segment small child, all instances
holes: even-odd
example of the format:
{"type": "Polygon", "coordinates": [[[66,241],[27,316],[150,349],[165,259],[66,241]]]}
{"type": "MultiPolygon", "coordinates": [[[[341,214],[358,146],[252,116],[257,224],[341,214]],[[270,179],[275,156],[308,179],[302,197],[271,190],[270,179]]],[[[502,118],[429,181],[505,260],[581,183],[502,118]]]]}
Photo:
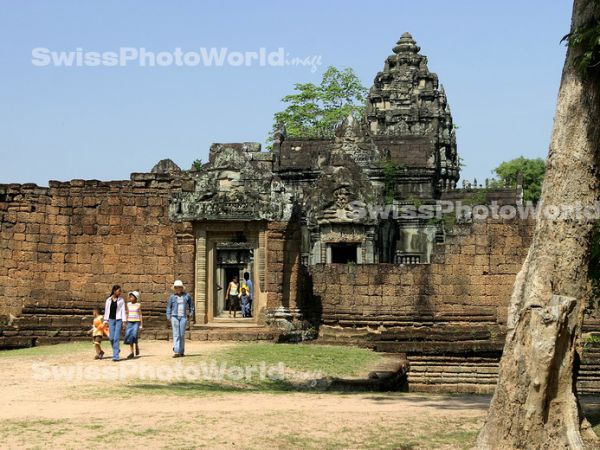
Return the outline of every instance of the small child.
{"type": "Polygon", "coordinates": [[[101,348],[101,344],[103,337],[108,336],[108,324],[105,324],[103,315],[99,313],[101,312],[96,307],[93,311],[93,316],[94,316],[92,329],[90,330],[92,334],[96,354],[94,359],[98,360],[103,358],[104,352],[101,348]]]}
{"type": "Polygon", "coordinates": [[[249,290],[246,284],[242,284],[240,291],[241,307],[242,317],[247,318],[247,317],[251,317],[250,307],[250,303],[249,290]]]}
{"type": "Polygon", "coordinates": [[[143,320],[141,308],[141,304],[139,303],[140,295],[139,291],[133,291],[129,293],[129,301],[127,304],[127,328],[125,334],[124,343],[130,345],[131,352],[126,359],[132,359],[136,356],[140,356],[139,344],[138,346],[139,332],[143,327],[143,320]],[[134,351],[134,345],[135,347],[135,354],[134,351]]]}

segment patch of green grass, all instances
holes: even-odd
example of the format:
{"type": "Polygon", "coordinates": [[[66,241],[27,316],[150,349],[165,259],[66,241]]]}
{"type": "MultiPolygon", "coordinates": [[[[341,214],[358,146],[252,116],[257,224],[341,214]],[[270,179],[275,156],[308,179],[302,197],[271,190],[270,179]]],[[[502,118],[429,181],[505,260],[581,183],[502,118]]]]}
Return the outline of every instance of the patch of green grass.
{"type": "Polygon", "coordinates": [[[91,341],[80,341],[78,342],[74,342],[51,345],[47,345],[13,350],[4,350],[0,351],[0,358],[23,357],[35,357],[58,356],[74,353],[81,353],[85,351],[90,352],[94,351],[91,341]]]}
{"type": "Polygon", "coordinates": [[[398,431],[386,429],[379,427],[372,431],[364,441],[366,449],[381,450],[406,449],[430,449],[443,447],[447,448],[466,449],[472,448],[475,443],[478,432],[477,427],[472,424],[473,430],[460,430],[460,426],[469,425],[470,421],[467,419],[459,421],[447,421],[441,420],[427,428],[409,429],[398,431]]]}
{"type": "Polygon", "coordinates": [[[66,419],[60,419],[56,420],[48,419],[11,420],[10,420],[9,419],[1,421],[0,425],[0,440],[8,436],[16,436],[23,437],[32,434],[46,433],[51,436],[56,437],[64,434],[71,430],[68,427],[70,422],[66,419]]]}
{"type": "Polygon", "coordinates": [[[155,382],[133,383],[127,388],[131,392],[137,390],[152,394],[167,395],[211,395],[230,392],[291,392],[295,391],[312,392],[322,392],[327,385],[325,379],[332,376],[341,377],[361,374],[365,376],[369,370],[382,356],[369,350],[359,348],[293,344],[253,343],[243,343],[217,352],[186,357],[182,367],[196,370],[194,377],[167,382],[155,382]],[[239,370],[242,376],[238,378],[232,376],[230,370],[239,370]]]}
{"type": "Polygon", "coordinates": [[[64,429],[60,429],[52,431],[51,434],[52,437],[57,437],[61,436],[65,434],[69,431],[69,429],[63,428],[64,429]]]}
{"type": "Polygon", "coordinates": [[[244,392],[249,393],[255,392],[286,393],[308,390],[308,388],[303,389],[296,385],[282,381],[252,381],[245,383],[233,383],[226,380],[217,382],[205,381],[191,382],[153,383],[137,383],[127,388],[132,391],[140,391],[144,394],[169,395],[197,396],[214,395],[230,393],[240,393],[244,392]]]}
{"type": "MultiPolygon", "coordinates": [[[[116,386],[111,389],[116,397],[125,397],[133,395],[134,391],[167,395],[204,395],[231,392],[273,392],[314,391],[324,386],[323,380],[327,377],[344,377],[367,374],[372,367],[381,359],[382,355],[366,349],[344,346],[329,346],[298,344],[252,343],[237,343],[227,348],[189,355],[176,363],[184,367],[197,366],[209,367],[214,364],[219,369],[239,368],[244,372],[251,370],[251,376],[238,379],[230,376],[212,378],[203,376],[204,372],[196,378],[163,382],[138,382],[134,380],[126,386],[116,386]],[[316,385],[313,380],[322,380],[316,385]]],[[[0,358],[25,357],[50,357],[78,353],[87,353],[93,351],[91,343],[83,341],[0,352],[0,358]]],[[[71,394],[75,397],[84,398],[94,394],[95,388],[82,388],[71,394]]],[[[166,363],[175,367],[175,363],[166,363]]]]}
{"type": "Polygon", "coordinates": [[[220,353],[215,355],[217,361],[244,367],[264,362],[268,367],[281,363],[287,368],[300,371],[318,372],[324,376],[350,376],[359,374],[381,359],[381,355],[367,349],[345,346],[338,346],[303,344],[246,343],[237,345],[220,353]]]}
{"type": "Polygon", "coordinates": [[[469,431],[459,430],[457,431],[447,431],[435,433],[430,436],[425,435],[424,440],[430,442],[434,446],[438,446],[442,444],[448,445],[452,445],[464,450],[472,448],[475,444],[479,430],[469,431]]]}
{"type": "Polygon", "coordinates": [[[95,431],[102,430],[106,428],[106,425],[102,423],[89,423],[87,424],[83,424],[82,427],[87,429],[95,431]]]}
{"type": "Polygon", "coordinates": [[[238,344],[226,349],[201,354],[191,355],[177,362],[185,368],[194,368],[197,377],[185,380],[132,382],[126,387],[117,387],[114,395],[119,397],[123,395],[135,395],[136,391],[144,394],[198,396],[245,392],[287,393],[296,391],[311,392],[322,392],[325,385],[323,378],[329,376],[346,376],[361,373],[365,374],[382,356],[368,350],[348,347],[261,343],[238,344]],[[230,368],[239,368],[253,371],[249,378],[236,379],[229,376],[212,378],[203,376],[207,374],[214,376],[230,368]],[[264,369],[276,368],[276,375],[284,378],[260,376],[261,367],[264,375],[264,369]],[[295,378],[299,374],[306,374],[307,378],[295,378]],[[316,385],[312,380],[320,380],[316,385]]]}
{"type": "MultiPolygon", "coordinates": [[[[295,448],[301,447],[306,450],[318,450],[322,449],[331,450],[341,450],[349,448],[361,448],[367,450],[397,450],[430,449],[444,447],[463,449],[472,448],[476,441],[477,431],[448,431],[436,429],[444,424],[432,425],[430,430],[420,430],[417,434],[412,430],[402,430],[402,431],[386,429],[377,426],[370,430],[351,430],[326,437],[310,437],[300,432],[282,433],[274,436],[274,441],[284,447],[295,448]]],[[[448,428],[456,428],[449,424],[448,428]]]]}

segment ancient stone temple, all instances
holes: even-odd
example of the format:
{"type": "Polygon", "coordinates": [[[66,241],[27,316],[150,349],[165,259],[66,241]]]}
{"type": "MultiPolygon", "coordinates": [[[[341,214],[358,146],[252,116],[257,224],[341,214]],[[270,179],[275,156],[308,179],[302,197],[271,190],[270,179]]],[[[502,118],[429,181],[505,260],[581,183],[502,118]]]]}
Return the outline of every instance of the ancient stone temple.
{"type": "Polygon", "coordinates": [[[405,197],[413,192],[420,175],[425,183],[421,188],[434,197],[442,190],[455,188],[459,177],[459,170],[454,129],[452,118],[443,87],[439,85],[438,76],[427,69],[427,58],[419,53],[420,48],[409,33],[404,33],[393,50],[394,54],[387,58],[383,71],[377,74],[369,94],[366,115],[370,132],[379,146],[383,148],[385,158],[411,170],[412,179],[405,183],[413,186],[412,190],[404,192],[405,197]],[[435,183],[433,189],[429,190],[427,184],[433,178],[435,183]],[[426,168],[430,170],[429,177],[424,177],[426,168]]]}
{"type": "MultiPolygon", "coordinates": [[[[296,249],[290,240],[276,264],[311,267],[323,263],[361,264],[384,263],[429,263],[435,235],[443,233],[439,226],[424,220],[381,217],[365,217],[352,208],[361,205],[410,205],[416,202],[434,204],[444,191],[455,187],[459,174],[454,131],[446,97],[435,75],[428,70],[425,58],[410,35],[405,33],[394,48],[394,54],[387,58],[382,72],[378,73],[369,95],[366,116],[362,118],[350,117],[340,125],[333,139],[288,139],[283,128],[275,134],[271,152],[261,152],[258,143],[218,144],[212,145],[208,163],[190,176],[194,183],[194,191],[174,194],[168,214],[173,222],[193,222],[196,239],[196,297],[205,320],[209,321],[222,314],[225,305],[219,293],[233,273],[252,272],[258,286],[264,286],[269,265],[266,256],[268,230],[276,224],[292,238],[299,237],[296,249]]],[[[283,286],[283,294],[293,300],[296,294],[288,290],[295,285],[289,281],[283,286]]],[[[280,299],[274,305],[290,308],[291,304],[280,299]]],[[[296,314],[299,308],[284,312],[296,314]]],[[[262,304],[269,309],[268,298],[262,304]]],[[[288,277],[295,280],[297,273],[288,277]]]]}
{"type": "MultiPolygon", "coordinates": [[[[147,316],[145,336],[166,339],[169,331],[164,320],[165,300],[175,277],[183,279],[196,304],[196,320],[189,333],[192,339],[230,338],[298,340],[317,337],[321,342],[348,343],[406,355],[411,364],[410,389],[487,392],[493,388],[506,327],[506,310],[513,282],[525,256],[533,228],[531,220],[431,216],[421,211],[438,211],[443,202],[518,204],[520,189],[457,189],[459,170],[455,132],[446,94],[412,37],[404,33],[372,83],[364,116],[350,116],[336,128],[335,136],[325,139],[288,138],[284,125],[274,134],[272,148],[264,152],[259,143],[212,144],[206,164],[186,172],[167,159],[147,173],[135,173],[126,181],[73,180],[69,182],[50,181],[48,188],[27,184],[0,185],[0,347],[24,346],[83,337],[89,327],[91,308],[101,306],[113,283],[140,291],[147,316]],[[227,282],[248,272],[254,284],[253,318],[229,319],[225,295],[227,282]]],[[[591,374],[582,377],[582,389],[600,389],[599,376],[591,374]]],[[[598,355],[588,353],[582,367],[582,374],[598,355]]],[[[586,331],[599,329],[599,321],[588,318],[586,331]]]]}

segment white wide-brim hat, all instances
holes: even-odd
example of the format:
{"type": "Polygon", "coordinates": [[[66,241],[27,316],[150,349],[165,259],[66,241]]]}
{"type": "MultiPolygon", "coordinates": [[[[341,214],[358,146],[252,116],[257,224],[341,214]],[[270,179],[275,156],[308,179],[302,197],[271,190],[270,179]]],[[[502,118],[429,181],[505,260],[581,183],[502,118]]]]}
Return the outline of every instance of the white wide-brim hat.
{"type": "Polygon", "coordinates": [[[173,284],[173,288],[179,287],[184,288],[184,285],[182,281],[180,280],[175,280],[175,282],[173,284]]]}
{"type": "Polygon", "coordinates": [[[133,295],[139,302],[140,297],[140,293],[137,291],[133,291],[129,292],[129,295],[133,295]]]}

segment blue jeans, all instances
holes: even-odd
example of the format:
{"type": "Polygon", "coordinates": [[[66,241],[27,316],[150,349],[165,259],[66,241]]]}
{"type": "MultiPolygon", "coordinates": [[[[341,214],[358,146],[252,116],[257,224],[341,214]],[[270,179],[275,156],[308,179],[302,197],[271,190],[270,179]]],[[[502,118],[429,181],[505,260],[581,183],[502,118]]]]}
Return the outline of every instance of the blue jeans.
{"type": "Polygon", "coordinates": [[[184,354],[185,342],[185,334],[186,330],[187,318],[185,317],[177,318],[179,317],[171,316],[171,321],[173,337],[173,343],[174,341],[173,349],[174,353],[180,354],[184,354]]]}
{"type": "Polygon", "coordinates": [[[127,344],[137,344],[138,342],[140,322],[128,322],[127,327],[125,332],[124,343],[127,344]]]}
{"type": "Polygon", "coordinates": [[[241,309],[243,317],[250,317],[251,315],[251,306],[249,297],[245,296],[241,296],[241,309]]]}
{"type": "Polygon", "coordinates": [[[122,327],[122,320],[109,319],[109,339],[112,345],[113,356],[112,359],[115,360],[119,360],[120,348],[120,338],[122,327]]]}

